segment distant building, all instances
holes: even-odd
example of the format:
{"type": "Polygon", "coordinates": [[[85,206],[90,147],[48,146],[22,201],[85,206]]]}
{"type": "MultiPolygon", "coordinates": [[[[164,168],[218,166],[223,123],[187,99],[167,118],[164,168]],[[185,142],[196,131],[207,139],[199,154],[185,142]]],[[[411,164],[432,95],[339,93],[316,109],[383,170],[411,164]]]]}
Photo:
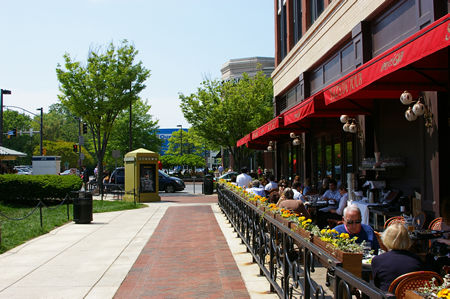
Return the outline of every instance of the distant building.
{"type": "MultiPolygon", "coordinates": [[[[165,128],[163,129],[159,129],[157,135],[159,139],[163,140],[163,142],[161,146],[160,155],[164,155],[165,153],[168,149],[168,141],[170,137],[171,137],[173,132],[180,130],[179,128],[165,128]]],[[[187,132],[189,130],[184,128],[183,127],[183,132],[187,132]]]]}
{"type": "Polygon", "coordinates": [[[267,77],[271,77],[271,73],[273,72],[275,63],[275,59],[272,57],[248,57],[250,58],[245,58],[231,59],[225,63],[222,67],[221,71],[222,75],[222,80],[227,81],[241,78],[244,72],[248,74],[251,77],[255,76],[258,71],[262,70],[267,77]]]}

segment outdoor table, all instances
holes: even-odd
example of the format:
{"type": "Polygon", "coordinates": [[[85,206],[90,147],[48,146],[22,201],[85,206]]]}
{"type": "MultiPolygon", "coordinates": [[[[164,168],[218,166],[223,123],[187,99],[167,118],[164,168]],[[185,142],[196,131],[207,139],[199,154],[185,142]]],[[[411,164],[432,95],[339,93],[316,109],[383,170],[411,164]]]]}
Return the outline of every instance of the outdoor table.
{"type": "Polygon", "coordinates": [[[317,211],[321,208],[328,206],[328,202],[326,201],[324,201],[318,200],[318,197],[313,197],[305,196],[306,200],[307,198],[307,201],[303,202],[312,218],[312,220],[316,220],[317,211]],[[311,200],[308,201],[308,198],[309,199],[311,200]]]}

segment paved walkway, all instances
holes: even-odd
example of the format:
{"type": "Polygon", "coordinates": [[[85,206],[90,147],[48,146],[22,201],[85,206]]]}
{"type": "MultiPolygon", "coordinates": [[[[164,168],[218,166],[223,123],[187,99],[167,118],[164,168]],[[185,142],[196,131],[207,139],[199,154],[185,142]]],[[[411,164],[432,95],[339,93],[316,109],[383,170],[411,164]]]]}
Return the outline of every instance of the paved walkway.
{"type": "Polygon", "coordinates": [[[113,298],[214,298],[277,298],[277,296],[268,292],[270,286],[264,277],[259,277],[258,267],[251,263],[251,257],[240,242],[218,207],[216,195],[205,196],[183,194],[179,197],[163,195],[161,203],[150,203],[148,208],[107,213],[95,214],[93,223],[86,225],[68,224],[0,255],[0,298],[113,298]]]}

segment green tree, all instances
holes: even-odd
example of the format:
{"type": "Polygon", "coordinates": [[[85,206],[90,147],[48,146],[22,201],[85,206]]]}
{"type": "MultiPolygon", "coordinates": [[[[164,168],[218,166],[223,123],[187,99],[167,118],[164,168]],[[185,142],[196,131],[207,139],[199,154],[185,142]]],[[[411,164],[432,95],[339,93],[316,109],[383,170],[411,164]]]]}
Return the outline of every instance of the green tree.
{"type": "MultiPolygon", "coordinates": [[[[59,63],[56,69],[57,77],[60,83],[61,94],[59,98],[62,104],[71,114],[80,118],[87,123],[92,137],[93,145],[98,164],[98,172],[103,174],[103,162],[106,152],[109,138],[112,132],[114,123],[121,112],[129,107],[130,103],[137,102],[139,93],[146,87],[144,83],[150,75],[150,71],[145,68],[141,62],[135,63],[135,59],[138,51],[125,40],[117,47],[111,42],[104,52],[90,50],[85,66],[71,58],[69,54],[64,54],[64,69],[59,63]]],[[[102,191],[102,180],[99,180],[99,186],[102,191]]]]}
{"type": "Polygon", "coordinates": [[[23,164],[31,164],[31,158],[34,146],[39,143],[39,136],[35,137],[30,136],[29,134],[25,134],[24,132],[29,132],[30,128],[35,128],[33,122],[32,118],[27,115],[18,112],[14,110],[5,110],[3,114],[3,123],[4,133],[11,131],[16,130],[16,136],[8,135],[3,135],[3,146],[9,148],[22,152],[27,154],[29,156],[22,158],[18,158],[18,163],[23,164]]]}
{"type": "Polygon", "coordinates": [[[169,155],[192,154],[200,156],[204,156],[205,148],[205,143],[201,137],[191,128],[187,132],[183,130],[174,131],[171,136],[168,140],[168,149],[165,153],[169,155]],[[182,152],[180,151],[182,147],[182,152]]]}
{"type": "MultiPolygon", "coordinates": [[[[69,163],[69,168],[76,168],[78,165],[79,154],[74,152],[73,151],[73,142],[59,141],[50,141],[46,140],[43,142],[43,146],[46,150],[46,155],[51,156],[61,156],[61,167],[63,167],[64,163],[67,162],[69,163]]],[[[83,147],[81,151],[85,156],[84,160],[84,164],[92,167],[95,163],[94,159],[90,153],[83,147]]],[[[39,146],[35,146],[33,154],[35,155],[39,155],[39,150],[40,150],[39,146]]]]}
{"type": "Polygon", "coordinates": [[[231,81],[223,82],[216,80],[207,80],[203,82],[196,92],[188,96],[181,94],[179,96],[181,100],[181,107],[185,118],[193,127],[199,136],[208,141],[216,147],[223,147],[229,150],[232,154],[235,161],[240,161],[240,150],[235,147],[237,140],[254,130],[271,119],[273,115],[272,101],[273,95],[273,91],[271,78],[266,77],[260,70],[255,77],[251,78],[246,74],[238,81],[231,81]]]}
{"type": "Polygon", "coordinates": [[[51,141],[65,141],[69,142],[78,143],[78,136],[79,132],[78,123],[78,119],[74,116],[66,109],[60,104],[54,104],[49,107],[49,112],[44,115],[43,127],[44,135],[45,139],[51,141]]]}
{"type": "MultiPolygon", "coordinates": [[[[159,153],[162,142],[157,136],[158,124],[158,120],[153,120],[151,114],[149,114],[151,107],[146,100],[138,99],[132,106],[132,142],[133,148],[144,148],[159,153]]],[[[123,155],[129,151],[129,109],[121,112],[118,117],[114,125],[109,144],[109,148],[107,152],[106,161],[108,165],[113,165],[114,160],[112,157],[112,150],[119,150],[122,155],[123,155]]]]}

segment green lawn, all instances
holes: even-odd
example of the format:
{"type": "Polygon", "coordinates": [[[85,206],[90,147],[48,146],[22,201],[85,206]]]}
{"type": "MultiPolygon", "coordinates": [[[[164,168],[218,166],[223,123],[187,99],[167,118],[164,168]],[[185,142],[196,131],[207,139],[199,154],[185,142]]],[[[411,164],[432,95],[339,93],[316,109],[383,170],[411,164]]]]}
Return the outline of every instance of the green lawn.
{"type": "MultiPolygon", "coordinates": [[[[4,203],[0,201],[0,236],[1,240],[0,249],[0,253],[4,252],[40,235],[47,233],[55,228],[72,221],[73,217],[73,206],[69,203],[69,221],[67,217],[67,205],[55,206],[48,208],[42,207],[43,228],[40,225],[40,217],[39,208],[29,217],[23,220],[17,221],[6,219],[3,215],[13,218],[23,218],[33,211],[35,205],[29,205],[4,203]]],[[[93,200],[93,212],[97,213],[115,211],[145,207],[147,205],[139,204],[135,204],[131,202],[113,201],[103,201],[93,200]]]]}

